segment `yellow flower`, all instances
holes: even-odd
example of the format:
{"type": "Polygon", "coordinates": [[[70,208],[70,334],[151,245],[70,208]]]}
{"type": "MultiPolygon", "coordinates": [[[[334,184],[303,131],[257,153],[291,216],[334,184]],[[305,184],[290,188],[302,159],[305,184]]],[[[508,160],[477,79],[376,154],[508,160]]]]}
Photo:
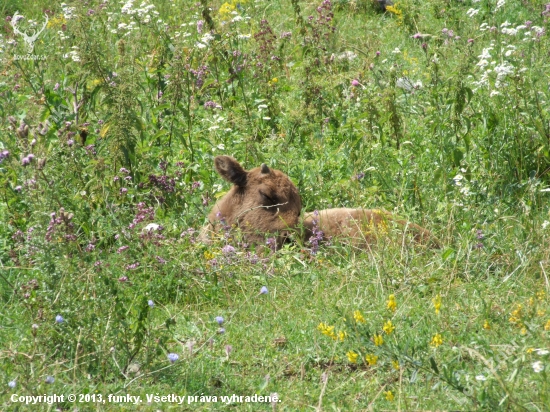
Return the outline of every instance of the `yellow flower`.
{"type": "Polygon", "coordinates": [[[511,313],[511,317],[509,318],[509,322],[517,324],[521,322],[520,321],[522,316],[522,311],[523,307],[521,304],[517,304],[516,307],[516,309],[511,313]]]}
{"type": "Polygon", "coordinates": [[[377,335],[375,334],[373,338],[375,346],[379,346],[383,344],[384,341],[382,335],[377,335]]]}
{"type": "Polygon", "coordinates": [[[532,348],[528,348],[526,351],[527,355],[528,354],[532,353],[534,349],[532,348]]]}
{"type": "Polygon", "coordinates": [[[368,363],[371,367],[372,366],[376,365],[378,358],[379,357],[372,354],[367,354],[365,357],[365,359],[368,363]]]}
{"type": "Polygon", "coordinates": [[[66,25],[66,20],[64,16],[62,15],[58,15],[60,16],[56,16],[49,20],[47,24],[47,28],[55,28],[62,27],[65,23],[66,25]]]}
{"type": "Polygon", "coordinates": [[[384,391],[385,399],[391,402],[394,400],[394,396],[392,392],[390,391],[386,391],[385,393],[384,391]]]}
{"type": "Polygon", "coordinates": [[[395,326],[392,324],[391,320],[389,320],[384,324],[383,328],[384,332],[389,335],[395,330],[395,326]]]}
{"type": "Polygon", "coordinates": [[[389,295],[387,303],[387,309],[392,310],[390,311],[394,312],[396,311],[397,305],[395,299],[395,297],[392,293],[391,295],[389,295]]]}
{"type": "Polygon", "coordinates": [[[521,335],[526,335],[527,333],[527,329],[524,327],[523,327],[520,332],[521,335]]]}
{"type": "Polygon", "coordinates": [[[399,361],[397,360],[395,360],[391,362],[393,367],[395,370],[399,370],[400,368],[399,361]]]}
{"type": "Polygon", "coordinates": [[[332,338],[335,338],[336,336],[334,332],[334,326],[331,326],[324,323],[320,323],[317,328],[323,334],[332,338]]]}
{"type": "Polygon", "coordinates": [[[438,315],[440,313],[441,303],[441,298],[439,294],[433,299],[432,300],[435,309],[435,313],[438,315]]]}
{"type": "Polygon", "coordinates": [[[344,340],[347,335],[345,331],[340,331],[339,330],[337,339],[340,341],[344,341],[344,340]]]}
{"type": "Polygon", "coordinates": [[[536,314],[538,314],[536,315],[540,317],[544,316],[545,312],[544,310],[540,309],[539,309],[536,314]]]}
{"type": "Polygon", "coordinates": [[[365,319],[359,310],[355,310],[357,311],[354,311],[354,318],[357,324],[358,323],[365,323],[366,321],[365,319]]]}
{"type": "Polygon", "coordinates": [[[278,78],[274,77],[276,78],[274,78],[270,81],[273,83],[277,83],[278,82],[278,78]]]}
{"type": "Polygon", "coordinates": [[[546,331],[550,331],[550,318],[546,323],[544,327],[545,332],[546,331]]]}
{"type": "Polygon", "coordinates": [[[443,344],[443,340],[440,334],[438,333],[434,335],[430,343],[430,345],[437,348],[439,346],[443,344]]]}
{"type": "Polygon", "coordinates": [[[537,292],[536,295],[538,299],[539,300],[543,300],[545,296],[545,291],[543,290],[541,290],[537,292]]]}
{"type": "Polygon", "coordinates": [[[207,260],[211,260],[215,257],[214,256],[211,252],[207,251],[205,251],[204,254],[204,258],[207,260]]]}
{"type": "Polygon", "coordinates": [[[492,329],[491,328],[491,327],[488,320],[485,320],[483,325],[483,329],[488,330],[492,329]]]}
{"type": "Polygon", "coordinates": [[[397,8],[397,6],[386,5],[386,11],[387,11],[398,16],[402,15],[402,11],[397,8]]]}
{"type": "Polygon", "coordinates": [[[230,17],[231,12],[235,10],[235,8],[236,8],[234,4],[225,2],[226,3],[222,4],[218,12],[222,18],[222,19],[226,19],[230,17]]]}
{"type": "Polygon", "coordinates": [[[533,306],[535,302],[535,299],[532,297],[530,297],[528,301],[528,305],[531,306],[533,306]]]}
{"type": "Polygon", "coordinates": [[[353,351],[350,351],[346,353],[347,358],[350,363],[356,363],[359,355],[353,351]]]}

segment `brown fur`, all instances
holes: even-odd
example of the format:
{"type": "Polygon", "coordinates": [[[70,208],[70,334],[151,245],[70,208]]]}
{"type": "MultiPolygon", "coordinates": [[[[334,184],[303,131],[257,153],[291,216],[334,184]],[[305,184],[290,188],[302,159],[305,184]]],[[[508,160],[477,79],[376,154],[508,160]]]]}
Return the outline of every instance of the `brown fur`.
{"type": "MultiPolygon", "coordinates": [[[[234,159],[228,156],[217,156],[215,160],[215,168],[224,179],[234,184],[230,191],[217,202],[208,216],[209,223],[201,231],[200,239],[204,242],[209,242],[213,234],[221,233],[224,225],[240,228],[247,242],[254,243],[264,243],[266,236],[275,236],[279,248],[293,229],[297,229],[300,225],[301,200],[296,187],[285,174],[277,170],[269,169],[266,165],[247,171],[234,159]]],[[[438,247],[438,242],[429,231],[417,225],[395,217],[391,213],[381,210],[336,208],[319,211],[317,216],[313,213],[306,213],[303,220],[305,232],[304,240],[308,240],[314,233],[314,225],[323,232],[325,238],[331,237],[340,239],[363,248],[375,243],[380,236],[392,236],[396,230],[401,234],[411,233],[416,242],[438,247]]]]}
{"type": "Polygon", "coordinates": [[[305,231],[305,239],[309,239],[314,233],[314,227],[323,232],[324,238],[334,238],[361,247],[365,247],[376,243],[380,237],[395,237],[396,231],[400,236],[409,232],[417,243],[424,244],[434,247],[438,247],[438,242],[429,231],[416,224],[395,217],[389,212],[382,210],[378,210],[342,208],[334,208],[305,214],[303,224],[305,231]]]}
{"type": "Polygon", "coordinates": [[[221,233],[224,225],[221,219],[225,220],[226,225],[240,228],[247,242],[256,243],[265,243],[266,235],[276,236],[277,246],[281,246],[291,230],[298,226],[301,209],[301,199],[295,186],[285,174],[277,170],[269,169],[266,165],[247,171],[234,159],[228,156],[216,156],[215,161],[216,171],[226,180],[234,184],[227,194],[217,202],[208,216],[209,224],[202,230],[200,239],[207,242],[213,233],[221,233]]]}

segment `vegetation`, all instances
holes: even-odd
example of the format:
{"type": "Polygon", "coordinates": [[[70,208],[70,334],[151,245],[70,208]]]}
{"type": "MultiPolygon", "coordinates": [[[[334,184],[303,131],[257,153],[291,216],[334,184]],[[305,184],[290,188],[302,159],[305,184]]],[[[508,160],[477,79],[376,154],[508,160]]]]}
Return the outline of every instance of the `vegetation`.
{"type": "MultiPolygon", "coordinates": [[[[549,261],[550,131],[549,44],[550,5],[544,0],[399,1],[383,10],[371,0],[266,1],[98,0],[59,2],[7,0],[0,7],[3,28],[0,32],[0,401],[1,409],[29,408],[12,396],[66,395],[52,406],[63,409],[132,410],[135,406],[106,396],[142,396],[141,411],[181,407],[196,410],[547,410],[550,400],[550,302],[549,261]],[[338,206],[384,208],[431,229],[443,243],[443,249],[405,248],[388,240],[365,252],[332,242],[313,252],[307,238],[274,253],[246,248],[233,237],[208,246],[196,240],[208,210],[229,187],[213,170],[213,156],[230,154],[249,168],[265,163],[288,174],[299,188],[306,211],[338,206]],[[231,396],[278,396],[279,402],[221,401],[231,396]],[[147,400],[147,395],[194,396],[179,406],[174,400],[147,400]],[[87,395],[71,403],[67,394],[87,395]]],[[[44,401],[32,408],[51,409],[44,401]]]]}

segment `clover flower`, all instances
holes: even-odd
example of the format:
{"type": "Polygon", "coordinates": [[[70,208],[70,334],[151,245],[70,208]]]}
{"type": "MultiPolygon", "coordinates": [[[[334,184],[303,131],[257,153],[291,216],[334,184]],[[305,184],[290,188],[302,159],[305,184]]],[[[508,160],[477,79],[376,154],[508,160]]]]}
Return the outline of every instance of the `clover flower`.
{"type": "Polygon", "coordinates": [[[224,322],[224,318],[221,316],[217,316],[216,318],[215,316],[215,321],[220,325],[222,325],[224,322]]]}
{"type": "Polygon", "coordinates": [[[383,329],[384,332],[389,335],[395,330],[395,326],[392,324],[391,320],[389,320],[384,324],[383,329]]]}
{"type": "Polygon", "coordinates": [[[55,321],[58,323],[62,323],[66,320],[60,315],[58,315],[55,317],[55,321]]]}
{"type": "Polygon", "coordinates": [[[388,298],[387,305],[387,309],[392,310],[390,311],[394,312],[396,311],[397,305],[395,300],[395,296],[394,294],[390,294],[388,298]]]}
{"type": "Polygon", "coordinates": [[[154,308],[155,304],[154,304],[153,300],[148,300],[148,305],[150,308],[154,308]]]}
{"type": "Polygon", "coordinates": [[[347,357],[349,362],[354,364],[356,363],[359,356],[358,354],[353,351],[348,351],[346,354],[347,357]]]}
{"type": "Polygon", "coordinates": [[[179,355],[175,353],[169,353],[167,356],[169,361],[172,363],[174,363],[179,359],[179,355]]]}
{"type": "Polygon", "coordinates": [[[378,358],[379,357],[373,354],[367,354],[365,357],[365,359],[369,365],[369,366],[373,366],[377,364],[378,358]]]}
{"type": "Polygon", "coordinates": [[[268,294],[268,290],[266,286],[262,286],[260,290],[260,294],[268,294]]]}
{"type": "Polygon", "coordinates": [[[439,346],[443,344],[443,340],[440,334],[438,333],[436,334],[435,334],[430,342],[430,345],[436,348],[439,346]]]}

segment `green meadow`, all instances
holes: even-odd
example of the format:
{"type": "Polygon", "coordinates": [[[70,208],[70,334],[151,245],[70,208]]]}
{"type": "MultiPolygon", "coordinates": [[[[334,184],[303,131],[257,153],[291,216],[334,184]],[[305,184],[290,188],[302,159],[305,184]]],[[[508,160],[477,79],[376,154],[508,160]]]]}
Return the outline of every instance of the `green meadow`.
{"type": "Polygon", "coordinates": [[[546,411],[550,409],[550,8],[549,0],[403,0],[387,6],[371,0],[221,0],[128,0],[44,1],[5,0],[0,5],[0,410],[115,411],[119,410],[278,411],[421,411],[433,410],[546,411]],[[274,252],[263,245],[244,245],[234,228],[209,245],[197,239],[211,206],[231,188],[213,169],[216,155],[231,155],[249,170],[264,163],[287,174],[299,189],[305,212],[341,206],[384,209],[430,230],[442,244],[440,249],[403,244],[388,236],[364,250],[336,241],[322,244],[318,252],[310,240],[298,238],[274,252]]]}

